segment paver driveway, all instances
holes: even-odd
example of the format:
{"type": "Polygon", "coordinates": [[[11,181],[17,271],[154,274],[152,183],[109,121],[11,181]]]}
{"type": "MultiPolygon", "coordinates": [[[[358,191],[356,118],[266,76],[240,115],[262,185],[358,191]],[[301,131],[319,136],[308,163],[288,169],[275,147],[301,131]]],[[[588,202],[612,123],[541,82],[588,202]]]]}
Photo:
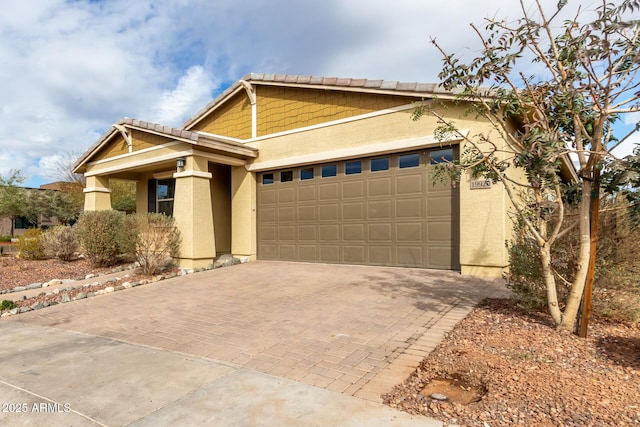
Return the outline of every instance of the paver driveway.
{"type": "Polygon", "coordinates": [[[451,328],[468,313],[471,308],[484,297],[505,295],[506,291],[501,281],[464,277],[454,272],[414,269],[258,261],[181,277],[15,316],[6,320],[76,331],[209,358],[375,401],[406,377],[451,328]]]}

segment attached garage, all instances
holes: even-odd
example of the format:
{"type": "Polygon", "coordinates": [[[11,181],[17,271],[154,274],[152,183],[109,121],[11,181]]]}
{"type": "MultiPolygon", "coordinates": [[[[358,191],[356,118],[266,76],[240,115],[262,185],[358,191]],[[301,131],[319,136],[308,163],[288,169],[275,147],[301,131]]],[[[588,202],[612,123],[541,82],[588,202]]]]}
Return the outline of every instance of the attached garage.
{"type": "Polygon", "coordinates": [[[459,188],[449,183],[433,183],[433,164],[445,159],[452,160],[456,154],[453,147],[442,149],[423,150],[366,158],[361,158],[261,172],[258,177],[257,202],[258,234],[258,259],[434,268],[459,270],[459,188]]]}

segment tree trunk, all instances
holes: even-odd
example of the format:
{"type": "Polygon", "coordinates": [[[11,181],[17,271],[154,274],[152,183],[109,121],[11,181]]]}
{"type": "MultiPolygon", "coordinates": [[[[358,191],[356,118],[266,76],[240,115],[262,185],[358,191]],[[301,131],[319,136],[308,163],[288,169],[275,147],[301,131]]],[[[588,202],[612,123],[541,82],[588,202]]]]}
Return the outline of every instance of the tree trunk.
{"type": "Polygon", "coordinates": [[[584,289],[589,265],[591,239],[590,230],[590,218],[591,200],[592,182],[587,180],[583,180],[582,185],[582,196],[579,208],[579,227],[580,239],[579,256],[577,262],[576,271],[569,295],[567,299],[567,304],[563,314],[561,323],[557,327],[558,330],[573,332],[584,289]]]}
{"type": "Polygon", "coordinates": [[[558,325],[562,322],[562,313],[558,305],[557,290],[555,279],[551,266],[551,256],[550,249],[546,243],[540,250],[543,276],[546,287],[547,295],[547,302],[550,312],[555,324],[558,325]]]}
{"type": "Polygon", "coordinates": [[[593,188],[591,196],[591,206],[590,253],[587,278],[586,280],[582,305],[582,311],[580,319],[580,327],[577,335],[585,339],[588,333],[588,328],[591,311],[591,305],[593,285],[595,276],[595,268],[597,252],[598,230],[600,202],[600,169],[596,167],[594,174],[593,188]]]}

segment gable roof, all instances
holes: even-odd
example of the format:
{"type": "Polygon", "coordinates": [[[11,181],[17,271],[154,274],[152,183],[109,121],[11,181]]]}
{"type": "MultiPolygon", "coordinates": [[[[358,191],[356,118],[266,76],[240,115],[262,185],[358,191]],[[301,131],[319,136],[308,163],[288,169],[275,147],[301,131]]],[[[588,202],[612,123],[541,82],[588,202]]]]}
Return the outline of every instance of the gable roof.
{"type": "Polygon", "coordinates": [[[185,122],[181,128],[189,129],[232,95],[246,87],[245,85],[262,85],[294,87],[313,89],[336,90],[416,97],[432,97],[453,98],[458,92],[447,91],[440,85],[436,83],[402,82],[396,81],[330,77],[292,75],[278,74],[249,73],[237,81],[185,122]]]}
{"type": "Polygon", "coordinates": [[[80,167],[84,165],[91,157],[107,144],[112,137],[121,134],[117,127],[121,127],[139,130],[148,133],[164,136],[171,139],[185,142],[213,149],[219,149],[250,157],[257,157],[257,149],[247,146],[232,138],[200,132],[191,131],[126,117],[117,122],[106,132],[81,156],[76,161],[73,166],[73,172],[77,173],[80,167]]]}

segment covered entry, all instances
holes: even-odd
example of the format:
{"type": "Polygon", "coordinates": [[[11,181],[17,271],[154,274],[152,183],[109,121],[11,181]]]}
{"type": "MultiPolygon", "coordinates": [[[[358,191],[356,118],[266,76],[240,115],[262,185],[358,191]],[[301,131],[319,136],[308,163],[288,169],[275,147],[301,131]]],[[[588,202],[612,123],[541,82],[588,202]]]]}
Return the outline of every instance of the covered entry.
{"type": "Polygon", "coordinates": [[[452,269],[459,270],[459,190],[455,185],[432,182],[433,164],[455,156],[455,148],[444,148],[359,158],[262,172],[258,174],[257,192],[258,226],[258,258],[268,260],[282,260],[452,269]]]}

